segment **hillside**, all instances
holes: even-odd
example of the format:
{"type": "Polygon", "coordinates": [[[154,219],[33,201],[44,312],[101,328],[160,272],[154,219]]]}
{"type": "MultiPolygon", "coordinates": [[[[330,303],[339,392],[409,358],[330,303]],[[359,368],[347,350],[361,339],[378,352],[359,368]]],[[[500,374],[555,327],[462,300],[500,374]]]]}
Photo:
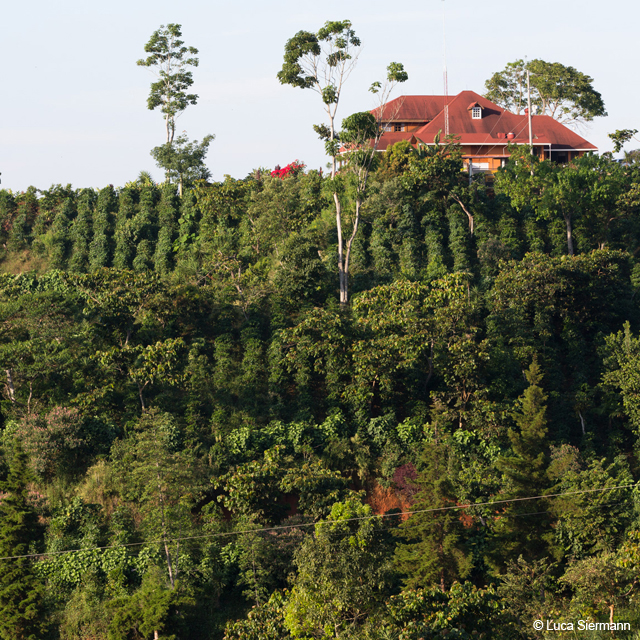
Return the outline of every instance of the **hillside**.
{"type": "Polygon", "coordinates": [[[73,189],[71,185],[0,194],[0,366],[5,379],[0,408],[0,562],[11,569],[0,580],[0,637],[83,638],[277,639],[288,638],[542,638],[532,621],[638,624],[639,519],[640,351],[640,168],[589,155],[563,167],[516,152],[491,185],[463,174],[459,148],[424,153],[401,143],[386,151],[368,184],[350,257],[348,304],[339,304],[337,238],[333,192],[339,196],[347,236],[352,234],[357,184],[346,170],[334,180],[294,162],[287,171],[256,170],[244,179],[199,184],[178,197],[175,184],[156,185],[144,176],[120,188],[73,189]]]}

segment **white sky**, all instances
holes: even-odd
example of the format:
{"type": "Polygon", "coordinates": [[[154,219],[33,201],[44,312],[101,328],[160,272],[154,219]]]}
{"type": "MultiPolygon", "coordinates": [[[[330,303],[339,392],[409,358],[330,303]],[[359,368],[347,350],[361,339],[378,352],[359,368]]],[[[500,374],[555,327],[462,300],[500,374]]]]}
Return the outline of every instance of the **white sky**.
{"type": "MultiPolygon", "coordinates": [[[[199,48],[200,67],[193,69],[198,105],[189,107],[177,122],[177,133],[185,130],[192,140],[213,132],[217,137],[210,147],[208,163],[215,179],[246,176],[253,168],[284,165],[298,158],[314,169],[326,164],[322,146],[311,126],[324,121],[321,100],[314,92],[280,85],[275,76],[282,64],[284,43],[299,30],[315,31],[327,20],[350,19],[363,45],[358,64],[344,90],[337,118],[375,106],[367,86],[382,77],[389,61],[403,62],[411,78],[393,95],[443,93],[442,0],[356,0],[351,2],[290,0],[230,2],[226,1],[108,0],[27,0],[0,4],[0,58],[3,62],[0,108],[0,168],[3,188],[21,191],[32,185],[42,188],[58,183],[101,188],[110,183],[120,187],[146,169],[159,181],[163,176],[148,153],[151,148],[164,142],[163,114],[145,108],[152,72],[136,65],[152,32],[162,24],[181,23],[186,44],[199,48]]],[[[620,128],[640,128],[638,74],[638,20],[640,13],[638,0],[539,0],[535,3],[518,0],[445,0],[449,94],[468,89],[483,93],[485,80],[508,63],[524,56],[572,66],[594,78],[594,86],[602,94],[609,116],[598,119],[581,133],[603,151],[612,149],[606,134],[620,128]]]]}

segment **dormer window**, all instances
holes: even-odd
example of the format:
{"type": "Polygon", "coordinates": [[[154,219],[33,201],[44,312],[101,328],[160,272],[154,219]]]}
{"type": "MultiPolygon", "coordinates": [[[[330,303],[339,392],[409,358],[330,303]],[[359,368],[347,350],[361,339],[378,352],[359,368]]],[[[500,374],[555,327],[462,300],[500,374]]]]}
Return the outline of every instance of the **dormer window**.
{"type": "Polygon", "coordinates": [[[482,117],[482,108],[479,106],[474,106],[471,111],[472,113],[472,119],[481,119],[482,117]]]}

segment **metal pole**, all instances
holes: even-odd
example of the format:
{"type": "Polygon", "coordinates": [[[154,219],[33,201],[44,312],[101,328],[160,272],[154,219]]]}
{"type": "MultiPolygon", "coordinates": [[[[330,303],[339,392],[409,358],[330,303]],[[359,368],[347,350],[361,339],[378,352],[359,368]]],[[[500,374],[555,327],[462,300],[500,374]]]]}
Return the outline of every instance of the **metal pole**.
{"type": "Polygon", "coordinates": [[[528,68],[527,71],[527,87],[528,117],[529,139],[530,151],[533,156],[533,145],[532,122],[531,100],[530,91],[530,76],[528,68]]]}
{"type": "Polygon", "coordinates": [[[449,128],[448,82],[447,62],[446,55],[446,33],[445,10],[444,0],[442,0],[443,15],[443,57],[444,67],[443,74],[445,98],[444,102],[445,138],[449,136],[450,133],[449,128]]]}
{"type": "MultiPolygon", "coordinates": [[[[533,145],[532,122],[531,102],[530,87],[530,74],[527,68],[527,96],[528,110],[527,108],[528,116],[529,142],[530,148],[530,153],[533,157],[533,145]]],[[[532,164],[531,171],[531,175],[533,178],[534,173],[532,164]]]]}

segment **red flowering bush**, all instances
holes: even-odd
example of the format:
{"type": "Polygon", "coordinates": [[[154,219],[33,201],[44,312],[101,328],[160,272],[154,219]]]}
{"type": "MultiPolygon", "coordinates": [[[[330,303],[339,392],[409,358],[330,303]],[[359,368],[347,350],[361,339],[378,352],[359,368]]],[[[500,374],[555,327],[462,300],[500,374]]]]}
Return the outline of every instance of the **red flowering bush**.
{"type": "Polygon", "coordinates": [[[275,168],[271,173],[271,177],[278,177],[282,179],[289,176],[296,177],[299,173],[303,171],[306,165],[296,160],[282,168],[278,164],[275,168]]]}

